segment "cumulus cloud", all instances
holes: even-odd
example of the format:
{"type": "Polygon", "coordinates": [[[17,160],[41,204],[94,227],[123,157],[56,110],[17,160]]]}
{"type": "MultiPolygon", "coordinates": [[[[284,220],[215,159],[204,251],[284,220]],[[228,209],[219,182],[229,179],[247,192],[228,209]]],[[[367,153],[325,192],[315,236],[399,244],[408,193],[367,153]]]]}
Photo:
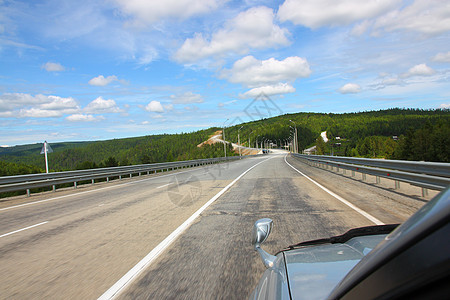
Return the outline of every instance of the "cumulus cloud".
{"type": "Polygon", "coordinates": [[[199,94],[195,94],[191,92],[185,92],[184,94],[178,95],[171,95],[170,98],[172,99],[172,103],[175,104],[187,104],[198,103],[202,103],[204,102],[203,97],[199,94]]]}
{"type": "Polygon", "coordinates": [[[113,75],[109,76],[105,78],[103,75],[99,75],[99,76],[93,78],[87,82],[91,85],[96,86],[105,86],[115,81],[119,81],[118,80],[117,76],[113,75]]]}
{"type": "Polygon", "coordinates": [[[160,112],[160,113],[164,112],[164,109],[160,102],[158,101],[152,100],[145,108],[146,110],[150,112],[160,112]]]}
{"type": "Polygon", "coordinates": [[[117,105],[115,101],[111,99],[106,100],[101,97],[98,97],[87,105],[84,109],[84,112],[89,113],[94,113],[98,114],[103,113],[117,113],[124,112],[117,105]]]}
{"type": "Polygon", "coordinates": [[[430,76],[436,73],[435,72],[432,68],[431,68],[425,64],[421,64],[414,66],[408,70],[409,71],[401,75],[402,78],[405,78],[415,76],[430,76]]]}
{"type": "Polygon", "coordinates": [[[448,62],[446,63],[450,62],[450,50],[449,52],[443,53],[439,53],[435,56],[434,56],[432,60],[436,62],[448,62]]]}
{"type": "Polygon", "coordinates": [[[336,26],[347,25],[352,23],[358,21],[379,16],[398,6],[401,0],[368,0],[364,1],[356,0],[342,0],[338,1],[322,0],[287,0],[279,7],[278,16],[281,21],[290,21],[297,25],[302,25],[313,29],[325,26],[336,26]]]}
{"type": "Polygon", "coordinates": [[[357,84],[353,83],[348,83],[346,84],[340,88],[339,89],[338,91],[343,94],[358,93],[361,91],[361,87],[357,84]]]}
{"type": "Polygon", "coordinates": [[[439,108],[444,109],[450,109],[450,103],[442,103],[439,107],[439,108]]]}
{"type": "Polygon", "coordinates": [[[289,84],[285,83],[280,83],[276,85],[261,86],[263,87],[254,88],[241,95],[240,94],[241,98],[254,98],[262,94],[269,96],[284,94],[290,93],[294,93],[296,90],[294,87],[289,84]]]}
{"type": "Polygon", "coordinates": [[[41,66],[43,67],[40,68],[44,69],[49,72],[53,72],[64,71],[65,69],[65,67],[58,63],[50,62],[48,62],[41,66]]]}
{"type": "Polygon", "coordinates": [[[194,37],[187,39],[174,56],[175,60],[182,63],[193,63],[212,56],[222,56],[231,53],[235,53],[242,54],[246,53],[251,49],[262,49],[272,47],[288,45],[290,43],[287,37],[289,33],[286,29],[282,29],[278,25],[274,24],[274,14],[272,9],[265,7],[255,7],[241,13],[233,19],[227,22],[224,27],[213,33],[209,39],[200,33],[196,33],[194,37]]]}
{"type": "MultiPolygon", "coordinates": [[[[0,117],[31,118],[46,118],[61,117],[65,115],[71,115],[71,117],[67,117],[66,120],[73,121],[92,121],[91,114],[114,113],[120,113],[124,111],[118,107],[114,100],[110,99],[106,100],[100,97],[90,102],[83,110],[75,99],[70,97],[66,98],[52,95],[45,95],[39,94],[34,96],[29,94],[15,93],[0,94],[0,117]]],[[[95,120],[103,120],[102,116],[95,116],[95,120]]]]}
{"type": "Polygon", "coordinates": [[[106,119],[102,116],[95,116],[88,114],[75,114],[68,116],[65,118],[67,121],[76,122],[90,122],[102,120],[106,119]]]}
{"type": "Polygon", "coordinates": [[[267,60],[259,60],[251,56],[247,56],[235,62],[231,70],[222,70],[221,77],[224,78],[233,83],[240,83],[248,87],[253,88],[264,86],[277,84],[284,81],[291,82],[300,77],[308,77],[311,73],[309,65],[306,59],[294,56],[295,57],[289,57],[281,61],[271,58],[267,60]]]}
{"type": "Polygon", "coordinates": [[[440,0],[416,0],[410,5],[406,6],[401,9],[393,10],[376,20],[374,27],[388,31],[399,30],[406,30],[420,32],[424,34],[432,35],[444,33],[450,31],[450,5],[440,0]]]}
{"type": "Polygon", "coordinates": [[[80,109],[75,99],[70,97],[66,98],[52,95],[48,96],[40,94],[33,96],[29,94],[17,93],[7,93],[0,96],[0,117],[14,117],[18,118],[29,117],[38,118],[55,117],[59,117],[65,114],[74,113],[80,109]]]}
{"type": "Polygon", "coordinates": [[[223,3],[227,1],[219,0],[177,0],[155,1],[127,0],[115,0],[123,12],[136,18],[135,19],[134,23],[138,25],[141,24],[147,24],[156,22],[168,18],[185,19],[193,16],[207,13],[216,9],[223,3]]]}

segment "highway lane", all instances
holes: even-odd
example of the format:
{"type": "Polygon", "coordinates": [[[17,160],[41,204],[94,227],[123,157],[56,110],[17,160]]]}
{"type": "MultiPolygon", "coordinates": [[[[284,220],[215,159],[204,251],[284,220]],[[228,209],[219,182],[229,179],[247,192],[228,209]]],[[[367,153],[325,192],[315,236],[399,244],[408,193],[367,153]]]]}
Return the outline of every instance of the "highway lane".
{"type": "Polygon", "coordinates": [[[15,206],[15,200],[9,204],[3,203],[0,212],[0,268],[2,274],[9,274],[0,278],[1,293],[0,298],[9,299],[45,298],[50,299],[94,299],[98,297],[199,208],[248,168],[268,157],[244,159],[240,162],[234,162],[182,170],[174,172],[124,180],[117,182],[34,196],[29,199],[25,206],[15,206]],[[42,222],[42,225],[18,232],[16,231],[42,222]]]}
{"type": "Polygon", "coordinates": [[[349,229],[374,224],[370,220],[318,187],[287,164],[288,161],[295,169],[308,173],[311,178],[318,178],[331,189],[338,193],[344,191],[343,195],[350,202],[385,223],[396,223],[403,222],[423,204],[417,198],[370,187],[365,183],[333,175],[321,170],[314,170],[293,158],[285,159],[283,155],[256,166],[212,205],[202,213],[200,218],[153,264],[119,295],[118,299],[246,299],[265,270],[259,257],[250,244],[250,235],[253,224],[258,218],[269,217],[274,220],[274,230],[264,247],[269,253],[275,253],[288,245],[302,241],[326,237],[343,233],[349,229]]]}
{"type": "MultiPolygon", "coordinates": [[[[120,294],[118,298],[131,299],[177,298],[182,299],[217,299],[246,298],[265,269],[249,243],[253,222],[262,217],[271,217],[275,224],[274,231],[266,245],[267,250],[274,253],[287,245],[301,241],[339,234],[351,228],[374,223],[319,188],[288,165],[283,155],[269,155],[235,162],[137,178],[123,181],[33,197],[32,201],[46,201],[13,208],[3,205],[0,209],[0,235],[37,224],[41,225],[8,235],[0,238],[0,269],[4,275],[0,281],[2,299],[44,298],[49,299],[95,299],[106,291],[162,241],[195,212],[245,171],[250,170],[201,214],[187,230],[120,294]]],[[[325,185],[385,223],[402,222],[424,203],[419,199],[370,186],[363,183],[309,167],[292,158],[286,158],[291,165],[325,185]]]]}

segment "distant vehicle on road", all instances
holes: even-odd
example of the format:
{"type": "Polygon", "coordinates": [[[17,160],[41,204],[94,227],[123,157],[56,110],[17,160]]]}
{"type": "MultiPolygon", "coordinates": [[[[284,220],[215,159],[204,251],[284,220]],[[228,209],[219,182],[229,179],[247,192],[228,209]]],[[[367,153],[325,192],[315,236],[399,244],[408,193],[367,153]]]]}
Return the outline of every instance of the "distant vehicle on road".
{"type": "Polygon", "coordinates": [[[255,248],[259,253],[267,269],[249,299],[448,299],[450,292],[450,188],[447,188],[401,225],[386,225],[365,227],[353,229],[342,235],[313,241],[304,242],[284,248],[274,256],[264,251],[260,246],[269,236],[273,223],[270,219],[259,219],[253,227],[252,242],[255,248]]]}

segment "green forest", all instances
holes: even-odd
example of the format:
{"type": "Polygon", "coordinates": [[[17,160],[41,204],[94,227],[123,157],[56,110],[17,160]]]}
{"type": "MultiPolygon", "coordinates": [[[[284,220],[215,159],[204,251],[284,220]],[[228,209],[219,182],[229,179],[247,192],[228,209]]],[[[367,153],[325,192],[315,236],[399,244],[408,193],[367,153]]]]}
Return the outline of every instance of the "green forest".
{"type": "Polygon", "coordinates": [[[408,160],[419,160],[441,162],[450,162],[450,111],[446,109],[427,110],[394,108],[386,110],[338,114],[304,113],[288,114],[280,116],[237,125],[226,129],[227,140],[238,141],[238,129],[241,142],[248,147],[248,139],[254,148],[256,140],[260,141],[266,139],[279,146],[285,145],[292,137],[293,127],[297,126],[297,137],[300,151],[313,146],[317,147],[317,154],[408,160]],[[320,135],[322,131],[327,131],[328,142],[324,143],[320,135]]]}
{"type": "MultiPolygon", "coordinates": [[[[297,128],[299,151],[316,145],[316,154],[351,156],[393,159],[450,162],[450,114],[448,109],[427,110],[394,108],[386,110],[339,114],[309,113],[287,114],[275,117],[240,124],[225,128],[227,141],[237,143],[239,134],[241,145],[255,147],[255,142],[268,141],[281,148],[293,137],[294,127],[297,128]],[[326,130],[329,141],[325,143],[319,135],[326,130]]],[[[221,128],[210,128],[190,133],[153,135],[148,136],[102,141],[55,143],[51,144],[54,152],[49,154],[49,167],[51,171],[59,171],[175,161],[224,156],[223,144],[196,146],[205,141],[221,128]]],[[[44,156],[39,154],[43,143],[4,148],[0,148],[0,176],[45,172],[44,156]]],[[[236,155],[229,144],[227,155],[236,155]]]]}

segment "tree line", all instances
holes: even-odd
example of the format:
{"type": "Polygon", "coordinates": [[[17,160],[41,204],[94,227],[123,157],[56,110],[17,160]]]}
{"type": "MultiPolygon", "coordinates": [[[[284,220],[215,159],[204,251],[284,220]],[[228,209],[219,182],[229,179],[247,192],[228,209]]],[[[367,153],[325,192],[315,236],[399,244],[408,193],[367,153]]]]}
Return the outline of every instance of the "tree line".
{"type": "MultiPolygon", "coordinates": [[[[394,108],[386,110],[339,114],[327,113],[304,113],[288,114],[226,127],[226,141],[238,143],[238,133],[242,145],[253,147],[265,140],[269,141],[277,147],[282,147],[292,139],[295,126],[297,128],[299,148],[301,150],[316,145],[317,154],[327,154],[364,157],[449,162],[450,114],[448,109],[427,110],[394,108]],[[318,136],[325,130],[330,141],[326,144],[318,136]]],[[[224,146],[220,143],[196,147],[221,128],[210,128],[190,133],[154,135],[103,141],[63,143],[51,144],[54,152],[49,155],[50,171],[60,171],[164,162],[219,157],[224,155],[224,146]]],[[[33,144],[0,149],[0,176],[45,172],[44,156],[39,154],[43,144],[33,144]]],[[[237,155],[228,144],[227,155],[237,155]]]]}

